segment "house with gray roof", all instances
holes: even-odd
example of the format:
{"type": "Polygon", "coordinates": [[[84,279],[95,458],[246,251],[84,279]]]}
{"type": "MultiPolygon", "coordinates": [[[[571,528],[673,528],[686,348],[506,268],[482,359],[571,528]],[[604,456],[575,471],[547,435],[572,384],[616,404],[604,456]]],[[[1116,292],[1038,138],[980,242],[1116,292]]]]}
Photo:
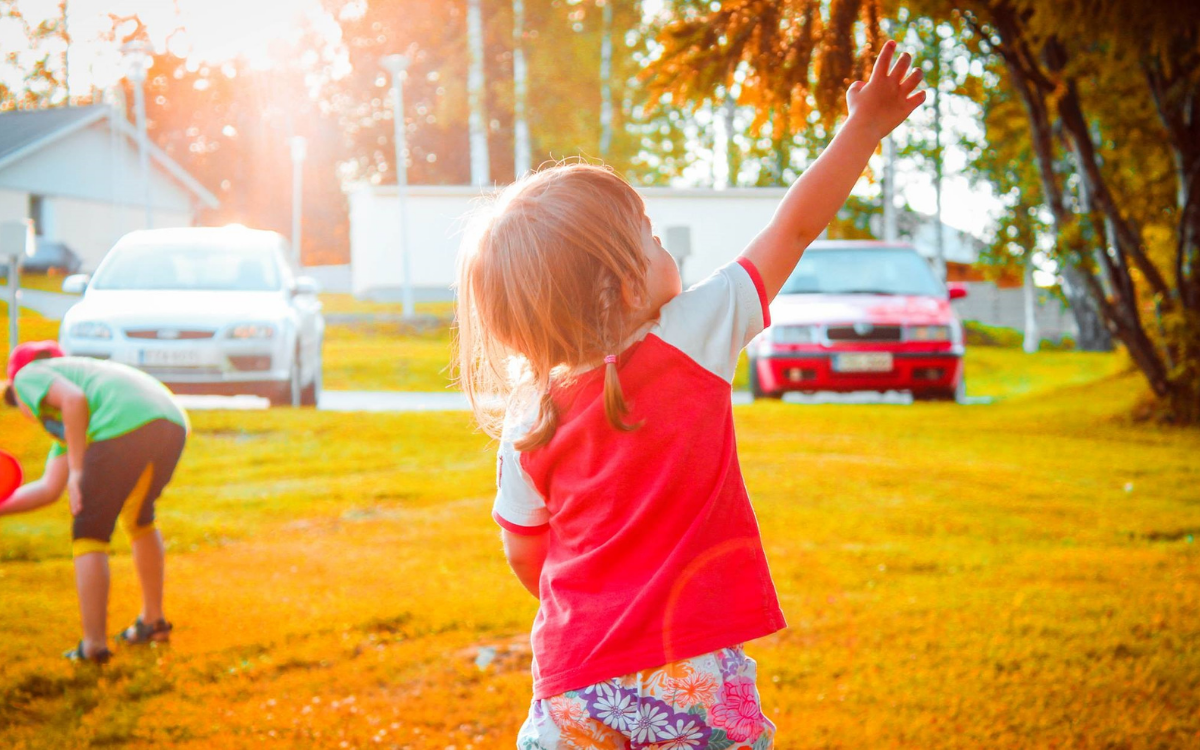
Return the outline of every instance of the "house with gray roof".
{"type": "Polygon", "coordinates": [[[117,240],[126,233],[147,227],[146,197],[149,193],[149,224],[154,228],[192,226],[200,208],[217,208],[218,199],[157,146],[149,145],[149,192],[145,188],[140,167],[137,132],[121,113],[106,105],[0,112],[0,222],[31,218],[40,237],[65,244],[82,258],[84,271],[92,271],[117,240]]]}

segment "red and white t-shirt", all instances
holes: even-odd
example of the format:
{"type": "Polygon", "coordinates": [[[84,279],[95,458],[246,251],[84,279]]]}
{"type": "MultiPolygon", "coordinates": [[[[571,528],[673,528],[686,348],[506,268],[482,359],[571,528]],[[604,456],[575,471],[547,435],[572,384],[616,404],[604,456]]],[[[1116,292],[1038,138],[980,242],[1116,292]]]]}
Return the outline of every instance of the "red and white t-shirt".
{"type": "Polygon", "coordinates": [[[641,429],[622,433],[608,424],[603,403],[603,367],[583,374],[568,386],[552,391],[559,413],[557,433],[547,445],[522,453],[513,448],[522,428],[520,416],[511,418],[499,448],[498,489],[492,516],[503,528],[518,534],[550,533],[547,556],[540,578],[540,607],[532,630],[534,697],[540,699],[758,638],[785,627],[736,453],[730,387],[740,350],[770,322],[762,280],[752,263],[740,258],[665,304],[648,335],[619,355],[618,368],[632,422],[645,421],[641,429]]]}

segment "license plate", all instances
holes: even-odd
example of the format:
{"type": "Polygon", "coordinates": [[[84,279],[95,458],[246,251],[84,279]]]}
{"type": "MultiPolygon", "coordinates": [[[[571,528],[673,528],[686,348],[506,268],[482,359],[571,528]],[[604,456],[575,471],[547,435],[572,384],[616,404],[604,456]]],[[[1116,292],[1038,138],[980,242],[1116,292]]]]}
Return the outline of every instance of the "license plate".
{"type": "Polygon", "coordinates": [[[140,351],[139,364],[143,366],[154,367],[197,367],[203,364],[201,352],[194,349],[145,349],[140,351]]]}
{"type": "Polygon", "coordinates": [[[891,353],[885,352],[869,352],[867,353],[848,353],[835,355],[833,363],[833,369],[838,372],[890,372],[893,368],[893,358],[891,353]]]}

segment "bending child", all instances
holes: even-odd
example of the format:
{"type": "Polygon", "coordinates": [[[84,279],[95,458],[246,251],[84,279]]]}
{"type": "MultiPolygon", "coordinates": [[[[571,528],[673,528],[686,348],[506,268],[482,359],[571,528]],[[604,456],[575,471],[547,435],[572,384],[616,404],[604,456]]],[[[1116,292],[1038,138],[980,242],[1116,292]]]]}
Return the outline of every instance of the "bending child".
{"type": "Polygon", "coordinates": [[[188,429],[187,416],[166,387],[142,371],[115,363],[85,358],[64,357],[55,342],[39,342],[17,346],[10,356],[4,400],[44,428],[54,439],[43,477],[20,488],[0,506],[0,515],[31,511],[55,502],[66,487],[73,520],[73,551],[84,638],[64,657],[103,663],[111,657],[106,641],[109,582],[108,554],[110,538],[119,517],[129,537],[143,598],[141,615],[117,637],[130,645],[168,640],[172,626],[163,615],[164,549],[162,537],[154,524],[155,501],[170,480],[182,452],[188,429]]]}
{"type": "Polygon", "coordinates": [[[769,304],[810,244],[838,212],[880,141],[925,99],[907,52],[892,65],[895,43],[887,43],[867,82],[856,82],[848,91],[849,117],[832,143],[787,193],[773,219],[735,261],[683,292],[678,268],[652,231],[639,194],[609,170],[580,164],[538,171],[508,188],[468,241],[459,267],[458,345],[462,384],[484,429],[500,438],[494,518],[501,527],[505,553],[520,582],[541,602],[533,627],[533,702],[516,744],[522,749],[576,747],[770,748],[775,727],[761,712],[754,664],[741,645],[785,627],[737,457],[729,389],[740,350],[769,323],[769,304]]]}

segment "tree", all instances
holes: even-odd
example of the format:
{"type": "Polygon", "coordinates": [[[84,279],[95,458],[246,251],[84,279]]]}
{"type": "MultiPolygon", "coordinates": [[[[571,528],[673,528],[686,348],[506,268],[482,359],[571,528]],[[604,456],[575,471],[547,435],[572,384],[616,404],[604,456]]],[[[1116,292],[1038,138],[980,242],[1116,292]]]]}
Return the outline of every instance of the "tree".
{"type": "MultiPolygon", "coordinates": [[[[977,0],[961,3],[921,0],[907,4],[917,12],[955,23],[961,34],[970,29],[981,55],[996,54],[1004,61],[1012,91],[1024,103],[1043,196],[1053,218],[1054,251],[1070,290],[1085,290],[1074,303],[1096,305],[1109,331],[1123,342],[1151,388],[1176,420],[1200,422],[1200,17],[1187,2],[1140,3],[1135,0],[977,0]],[[1135,193],[1126,194],[1107,154],[1153,162],[1166,155],[1174,168],[1175,200],[1150,207],[1135,193]],[[1158,143],[1134,137],[1127,121],[1148,103],[1158,115],[1158,143]],[[1135,215],[1149,207],[1159,223],[1169,214],[1172,252],[1165,254],[1135,215]],[[1080,184],[1077,200],[1064,189],[1053,145],[1060,131],[1071,155],[1071,177],[1080,184]],[[1132,100],[1117,99],[1103,84],[1116,79],[1132,100]]],[[[879,0],[802,0],[731,0],[714,9],[683,16],[663,32],[664,55],[655,63],[656,87],[680,101],[711,100],[739,69],[747,71],[741,102],[755,107],[761,121],[784,122],[795,132],[814,105],[823,121],[831,122],[844,112],[840,92],[879,47],[879,0]]]]}
{"type": "Polygon", "coordinates": [[[17,0],[0,0],[0,22],[6,22],[17,29],[27,42],[26,46],[3,50],[3,60],[0,66],[16,72],[21,77],[21,86],[14,89],[0,82],[0,110],[16,108],[38,108],[67,103],[69,98],[67,84],[67,51],[70,40],[66,24],[66,3],[61,0],[55,6],[56,14],[35,23],[22,11],[17,0]]]}
{"type": "Polygon", "coordinates": [[[1200,13],[1168,3],[1147,5],[1129,0],[1104,4],[1089,0],[1055,3],[991,1],[969,9],[964,16],[987,46],[1003,59],[1015,89],[1026,107],[1042,185],[1059,240],[1058,255],[1101,311],[1106,325],[1123,343],[1172,417],[1189,423],[1200,419],[1200,268],[1200,100],[1200,13]],[[1124,160],[1135,159],[1148,168],[1165,156],[1175,165],[1175,205],[1164,199],[1149,212],[1139,192],[1124,192],[1131,182],[1115,174],[1105,152],[1124,160]],[[1062,134],[1080,190],[1076,202],[1069,202],[1055,169],[1054,130],[1062,134]],[[1160,222],[1163,213],[1171,213],[1175,248],[1173,263],[1153,246],[1145,218],[1160,222]],[[1149,105],[1159,115],[1158,142],[1142,138],[1149,105]]]}
{"type": "MultiPolygon", "coordinates": [[[[146,82],[147,126],[149,138],[217,196],[222,203],[216,210],[202,209],[197,221],[206,224],[240,223],[289,235],[291,226],[290,196],[292,172],[288,139],[295,134],[306,138],[308,145],[303,200],[304,206],[301,257],[305,264],[338,262],[346,257],[348,248],[348,213],[338,174],[345,141],[337,120],[323,111],[312,91],[321,85],[326,64],[337,55],[313,30],[307,28],[295,42],[279,42],[272,55],[280,63],[263,71],[238,58],[215,65],[189,60],[167,51],[154,54],[146,82]]],[[[107,39],[116,49],[131,40],[147,40],[146,29],[137,17],[114,17],[107,39]]],[[[123,101],[133,101],[128,90],[123,101]]]]}

